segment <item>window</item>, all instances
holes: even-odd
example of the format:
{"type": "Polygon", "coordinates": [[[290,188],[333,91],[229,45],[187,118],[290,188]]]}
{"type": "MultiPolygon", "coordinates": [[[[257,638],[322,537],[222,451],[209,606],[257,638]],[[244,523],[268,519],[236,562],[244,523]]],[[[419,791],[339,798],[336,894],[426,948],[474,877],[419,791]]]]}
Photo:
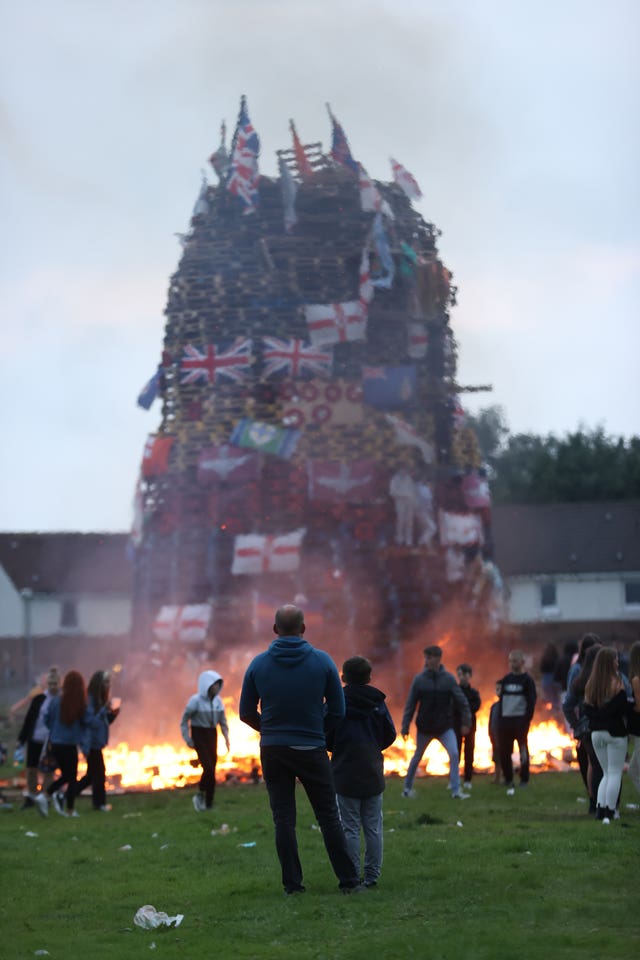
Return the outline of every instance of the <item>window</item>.
{"type": "Polygon", "coordinates": [[[624,583],[625,593],[625,605],[640,605],[640,581],[628,581],[624,583]]]}
{"type": "Polygon", "coordinates": [[[540,600],[542,608],[557,608],[556,583],[554,582],[548,582],[540,585],[540,600]]]}
{"type": "Polygon", "coordinates": [[[61,628],[72,629],[78,627],[77,608],[75,600],[69,599],[62,600],[60,623],[61,628]]]}

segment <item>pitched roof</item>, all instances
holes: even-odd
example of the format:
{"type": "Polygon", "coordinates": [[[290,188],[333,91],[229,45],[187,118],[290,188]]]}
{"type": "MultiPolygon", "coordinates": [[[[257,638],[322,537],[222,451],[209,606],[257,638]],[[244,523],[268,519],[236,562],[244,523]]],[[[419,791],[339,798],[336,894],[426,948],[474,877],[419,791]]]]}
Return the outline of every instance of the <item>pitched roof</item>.
{"type": "Polygon", "coordinates": [[[28,587],[39,593],[132,593],[132,566],[126,554],[128,534],[72,533],[0,533],[0,563],[18,591],[28,587]]]}
{"type": "Polygon", "coordinates": [[[640,571],[640,500],[616,501],[495,506],[492,512],[492,525],[496,563],[504,576],[571,573],[602,573],[640,571]]]}

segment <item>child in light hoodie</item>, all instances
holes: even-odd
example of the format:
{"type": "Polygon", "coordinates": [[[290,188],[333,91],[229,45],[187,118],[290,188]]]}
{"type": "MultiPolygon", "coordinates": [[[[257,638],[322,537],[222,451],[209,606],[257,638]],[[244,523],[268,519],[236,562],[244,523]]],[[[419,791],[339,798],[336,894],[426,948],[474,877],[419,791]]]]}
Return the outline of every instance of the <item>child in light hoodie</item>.
{"type": "Polygon", "coordinates": [[[197,693],[190,697],[183,714],[181,722],[181,733],[188,746],[196,750],[202,769],[199,791],[192,799],[194,809],[199,812],[212,808],[215,789],[215,771],[217,760],[217,727],[220,726],[228,751],[230,747],[228,726],[223,703],[219,694],[223,684],[223,679],[216,671],[206,670],[200,674],[197,693]]]}

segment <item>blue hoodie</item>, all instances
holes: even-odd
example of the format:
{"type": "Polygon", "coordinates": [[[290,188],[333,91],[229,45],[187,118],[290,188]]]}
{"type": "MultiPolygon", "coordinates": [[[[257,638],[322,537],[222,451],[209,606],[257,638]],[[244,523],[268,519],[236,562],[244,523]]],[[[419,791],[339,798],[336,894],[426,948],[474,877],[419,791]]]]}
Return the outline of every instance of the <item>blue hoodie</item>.
{"type": "Polygon", "coordinates": [[[61,695],[57,694],[49,703],[45,710],[44,721],[50,732],[49,738],[52,744],[71,745],[81,745],[85,737],[87,718],[87,710],[82,717],[71,725],[64,724],[60,718],[61,695]]]}
{"type": "Polygon", "coordinates": [[[300,636],[280,637],[271,643],[267,651],[255,657],[247,669],[243,682],[240,700],[239,714],[241,720],[260,732],[262,746],[289,746],[326,747],[325,730],[334,726],[345,715],[345,700],[337,668],[327,653],[316,649],[300,636]]]}

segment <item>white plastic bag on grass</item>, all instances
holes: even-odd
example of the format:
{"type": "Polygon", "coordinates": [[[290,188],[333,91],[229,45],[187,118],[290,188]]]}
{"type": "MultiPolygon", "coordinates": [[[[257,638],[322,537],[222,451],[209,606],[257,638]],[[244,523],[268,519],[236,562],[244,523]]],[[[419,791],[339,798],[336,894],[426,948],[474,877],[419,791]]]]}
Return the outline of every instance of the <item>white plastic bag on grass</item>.
{"type": "Polygon", "coordinates": [[[155,929],[161,926],[178,927],[182,921],[185,915],[180,914],[170,917],[164,912],[157,911],[152,905],[147,904],[139,908],[134,917],[134,924],[143,929],[155,929]]]}

